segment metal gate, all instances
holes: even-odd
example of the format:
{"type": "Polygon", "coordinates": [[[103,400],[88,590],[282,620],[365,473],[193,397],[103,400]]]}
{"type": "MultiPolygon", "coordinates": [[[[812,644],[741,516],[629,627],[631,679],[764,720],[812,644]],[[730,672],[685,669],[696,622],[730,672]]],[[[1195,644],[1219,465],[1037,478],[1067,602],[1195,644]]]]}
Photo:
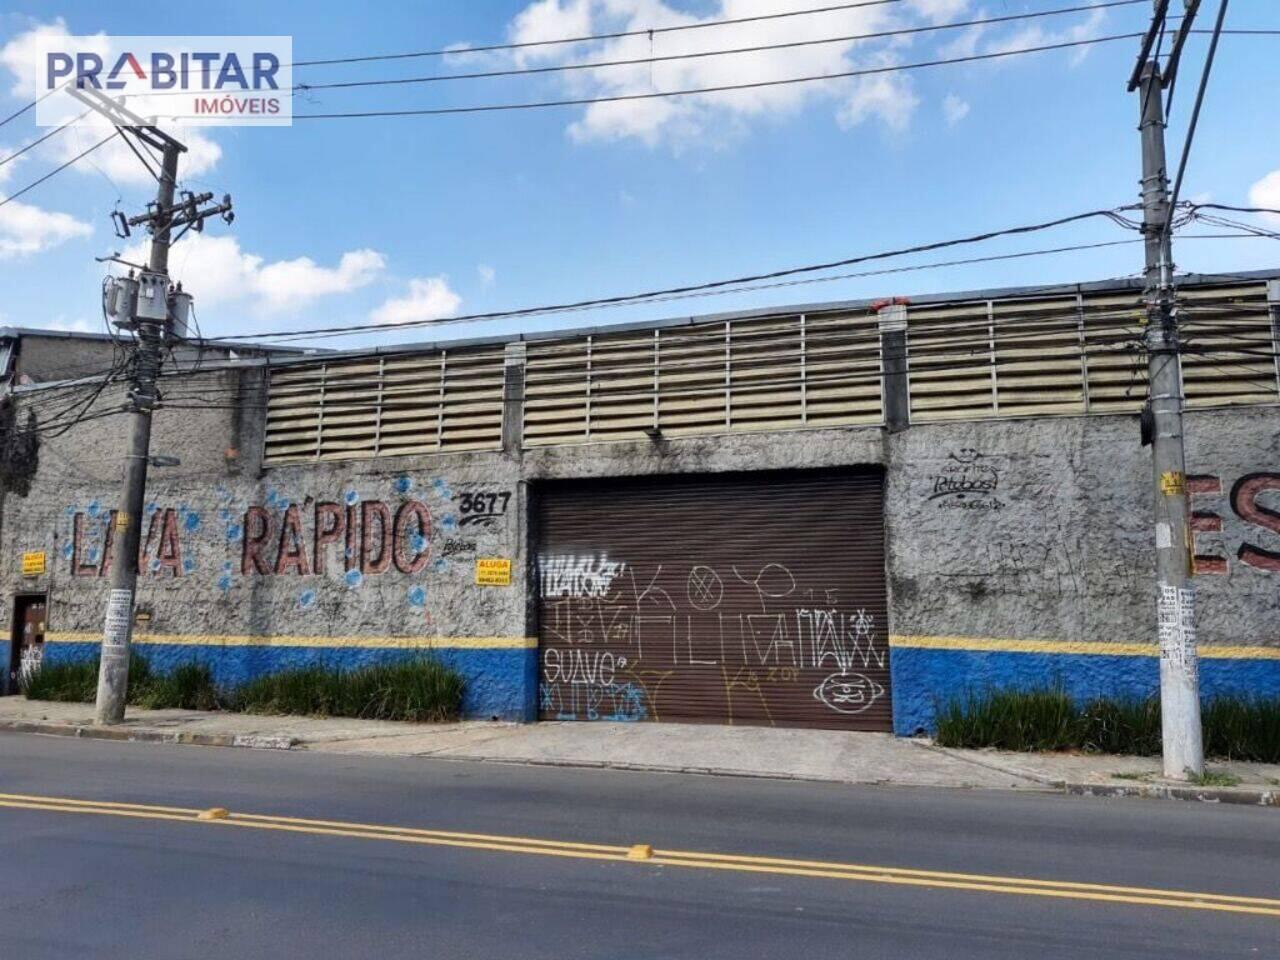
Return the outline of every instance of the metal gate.
{"type": "Polygon", "coordinates": [[[804,472],[571,482],[548,485],[539,495],[537,573],[540,594],[540,715],[541,719],[689,721],[890,731],[891,725],[881,470],[804,472]]]}

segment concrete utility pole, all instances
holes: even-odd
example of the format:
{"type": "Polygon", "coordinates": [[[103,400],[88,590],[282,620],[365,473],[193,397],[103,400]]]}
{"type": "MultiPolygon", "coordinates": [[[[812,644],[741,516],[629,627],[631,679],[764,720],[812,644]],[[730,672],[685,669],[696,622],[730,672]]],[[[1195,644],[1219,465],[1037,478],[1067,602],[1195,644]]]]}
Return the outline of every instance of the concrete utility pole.
{"type": "Polygon", "coordinates": [[[146,225],[151,233],[149,264],[135,280],[130,276],[119,323],[137,334],[130,391],[130,436],[119,508],[113,519],[113,547],[111,557],[111,587],[105,616],[94,722],[103,726],[123,721],[126,703],[134,600],[140,560],[141,525],[150,452],[152,414],[159,397],[157,384],[164,341],[185,333],[185,320],[174,322],[186,295],[171,292],[168,274],[169,251],[176,225],[199,231],[207,217],[220,213],[229,224],[232,217],[230,196],[212,207],[201,207],[212,196],[184,194],[183,202],[174,204],[179,160],[186,146],[125,109],[122,105],[93,89],[77,89],[70,93],[126,132],[162,152],[156,199],[145,214],[127,219],[118,214],[114,217],[121,236],[128,236],[130,226],[146,225]]]}
{"type": "Polygon", "coordinates": [[[1182,374],[1171,243],[1169,182],[1165,150],[1164,88],[1172,77],[1199,0],[1190,0],[1165,74],[1152,50],[1157,36],[1163,31],[1170,0],[1155,0],[1155,15],[1128,89],[1139,91],[1141,120],[1143,233],[1145,240],[1146,345],[1148,353],[1149,410],[1154,488],[1157,585],[1157,618],[1160,658],[1163,771],[1166,777],[1182,779],[1203,775],[1203,750],[1194,613],[1195,609],[1184,452],[1182,374]]]}
{"type": "MultiPolygon", "coordinates": [[[[164,322],[137,317],[137,346],[130,395],[130,440],[124,468],[124,482],[114,524],[114,551],[111,560],[111,587],[104,624],[96,704],[95,721],[99,726],[123,721],[127,694],[129,655],[133,623],[133,603],[138,573],[142,515],[149,458],[152,414],[156,400],[164,322]]],[[[175,193],[179,154],[185,149],[175,141],[164,144],[149,260],[150,276],[141,282],[167,286],[168,257],[171,237],[171,212],[175,193]]],[[[167,298],[167,289],[156,290],[153,296],[167,298]]]]}

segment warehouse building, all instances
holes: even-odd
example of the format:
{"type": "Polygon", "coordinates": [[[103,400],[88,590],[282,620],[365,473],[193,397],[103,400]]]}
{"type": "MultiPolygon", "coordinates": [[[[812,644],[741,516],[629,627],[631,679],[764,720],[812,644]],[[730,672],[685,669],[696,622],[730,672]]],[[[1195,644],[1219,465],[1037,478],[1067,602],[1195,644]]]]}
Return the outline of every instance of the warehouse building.
{"type": "MultiPolygon", "coordinates": [[[[930,729],[937,703],[971,689],[1057,683],[1076,693],[1149,694],[1158,686],[1151,463],[1138,426],[1146,389],[1141,284],[1120,282],[800,306],[582,331],[336,353],[223,355],[165,378],[152,452],[180,463],[150,472],[135,619],[135,644],[158,667],[200,659],[225,683],[308,662],[354,665],[430,653],[464,672],[468,716],[531,720],[699,721],[913,732],[930,729]]],[[[1183,280],[1188,488],[1192,497],[1202,692],[1280,693],[1280,272],[1183,280]]],[[[9,690],[25,664],[95,655],[106,597],[124,418],[101,415],[5,456],[0,571],[11,609],[9,690]]],[[[49,402],[48,385],[10,385],[9,418],[21,427],[24,409],[49,402]]],[[[93,400],[92,412],[109,412],[121,399],[115,387],[93,400]]]]}

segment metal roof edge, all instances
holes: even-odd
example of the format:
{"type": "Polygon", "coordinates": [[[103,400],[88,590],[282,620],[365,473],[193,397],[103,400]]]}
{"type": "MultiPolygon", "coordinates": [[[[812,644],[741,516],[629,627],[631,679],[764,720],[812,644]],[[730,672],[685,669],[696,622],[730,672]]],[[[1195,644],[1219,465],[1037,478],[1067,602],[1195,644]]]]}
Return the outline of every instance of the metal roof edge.
{"type": "MultiPolygon", "coordinates": [[[[271,367],[352,358],[423,353],[514,343],[572,339],[584,336],[632,332],[729,321],[804,314],[832,313],[868,309],[887,298],[876,297],[851,300],[817,302],[638,321],[450,340],[417,341],[400,345],[313,352],[306,356],[290,356],[271,363],[271,367]]],[[[983,289],[906,297],[909,305],[931,305],[990,300],[1014,300],[1068,293],[1120,292],[1143,289],[1146,281],[1138,276],[1091,281],[983,289]]],[[[1175,282],[1181,286],[1200,286],[1234,281],[1247,282],[1280,279],[1280,266],[1272,269],[1231,273],[1198,273],[1177,275],[1175,282]]]]}
{"type": "MultiPolygon", "coordinates": [[[[40,337],[58,339],[83,340],[99,342],[109,342],[128,337],[88,331],[74,331],[56,330],[37,327],[0,325],[0,338],[40,337]]],[[[324,352],[322,348],[304,348],[266,344],[245,344],[240,342],[210,339],[185,341],[193,345],[197,344],[209,348],[245,352],[298,354],[324,352]]]]}

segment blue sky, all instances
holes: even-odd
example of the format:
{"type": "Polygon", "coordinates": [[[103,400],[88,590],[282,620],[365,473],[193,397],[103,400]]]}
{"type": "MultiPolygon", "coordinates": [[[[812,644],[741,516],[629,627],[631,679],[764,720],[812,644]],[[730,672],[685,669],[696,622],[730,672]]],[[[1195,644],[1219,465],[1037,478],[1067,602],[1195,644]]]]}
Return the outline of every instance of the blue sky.
{"type": "MultiPolygon", "coordinates": [[[[1138,41],[1127,40],[1075,50],[740,94],[452,117],[305,121],[283,129],[211,128],[193,132],[187,186],[234,195],[238,219],[176,246],[171,265],[194,295],[206,336],[436,317],[614,295],[825,261],[1134,202],[1139,168],[1135,97],[1124,91],[1138,41]]],[[[34,3],[0,16],[0,117],[30,101],[16,68],[32,30],[119,34],[291,34],[295,59],[351,56],[626,30],[826,5],[812,0],[563,0],[355,4],[326,1],[192,5],[93,2],[34,3]]],[[[535,100],[798,76],[1142,30],[1149,3],[977,29],[950,30],[893,41],[849,43],[603,71],[316,93],[294,113],[535,100]]],[[[0,323],[100,330],[98,255],[122,248],[107,220],[111,209],[140,210],[155,186],[129,153],[104,149],[0,210],[0,323]]],[[[325,345],[387,343],[715,312],[785,304],[1123,276],[1141,268],[1141,246],[1134,246],[824,283],[526,321],[378,332],[325,345]]],[[[1280,127],[1273,119],[1280,74],[1280,37],[1227,37],[1220,48],[1184,191],[1186,198],[1280,206],[1280,127]]],[[[904,0],[874,8],[654,35],[658,55],[933,24],[1081,5],[1087,0],[904,0]]],[[[297,69],[294,80],[311,83],[648,56],[649,40],[643,37],[561,49],[297,69]]],[[[1180,267],[1198,270],[1253,270],[1280,264],[1276,240],[1183,240],[1174,251],[1180,267]]],[[[1127,237],[1123,231],[1100,222],[884,264],[898,266],[1127,237]]],[[[0,195],[12,193],[65,159],[75,138],[56,138],[0,169],[0,195]]],[[[1170,154],[1177,157],[1207,41],[1191,41],[1170,127],[1170,154]]],[[[1235,0],[1227,26],[1280,28],[1280,12],[1263,0],[1235,0]]],[[[27,115],[0,129],[0,157],[42,133],[27,115]]]]}

